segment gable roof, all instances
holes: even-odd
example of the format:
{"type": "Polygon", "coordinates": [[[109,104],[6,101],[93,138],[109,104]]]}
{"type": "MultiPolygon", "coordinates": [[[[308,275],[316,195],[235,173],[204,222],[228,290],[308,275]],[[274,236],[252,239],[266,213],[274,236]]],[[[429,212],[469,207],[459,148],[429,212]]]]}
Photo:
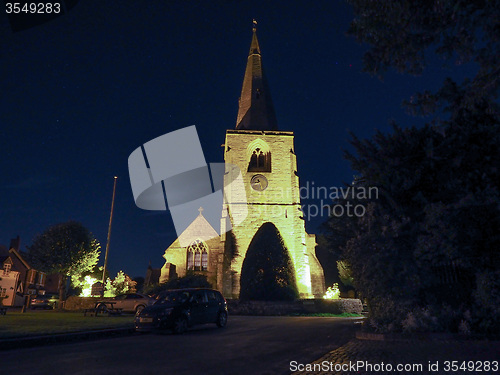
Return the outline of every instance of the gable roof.
{"type": "Polygon", "coordinates": [[[14,248],[11,248],[9,251],[9,253],[13,255],[28,269],[32,268],[22,256],[21,253],[14,248]]]}
{"type": "Polygon", "coordinates": [[[182,233],[169,247],[185,247],[189,246],[192,242],[198,239],[203,241],[207,241],[213,238],[219,237],[219,235],[215,229],[211,225],[200,212],[200,213],[186,229],[182,233]]]}
{"type": "Polygon", "coordinates": [[[0,256],[0,264],[8,263],[12,264],[13,262],[10,256],[6,255],[8,256],[3,255],[5,256],[0,256]]]}

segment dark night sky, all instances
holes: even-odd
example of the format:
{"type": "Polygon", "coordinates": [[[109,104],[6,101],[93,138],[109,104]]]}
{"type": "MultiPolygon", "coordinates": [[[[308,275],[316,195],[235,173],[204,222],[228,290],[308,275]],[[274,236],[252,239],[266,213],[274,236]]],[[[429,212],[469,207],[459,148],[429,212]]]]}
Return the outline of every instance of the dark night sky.
{"type": "MultiPolygon", "coordinates": [[[[417,78],[389,72],[382,81],[361,72],[364,47],[344,35],[353,16],[349,6],[340,1],[263,1],[82,1],[68,14],[38,27],[15,33],[11,32],[5,13],[0,18],[0,66],[2,75],[0,109],[1,156],[0,161],[0,243],[8,245],[10,239],[20,234],[23,248],[31,243],[33,236],[55,223],[76,219],[88,227],[105,247],[114,174],[118,179],[109,263],[112,276],[121,269],[133,277],[143,276],[150,260],[155,268],[163,266],[163,252],[176,237],[170,213],[143,211],[135,206],[129,181],[127,161],[130,153],[145,142],[171,131],[196,124],[207,162],[222,162],[225,130],[235,127],[237,107],[251,36],[252,17],[257,19],[260,46],[280,129],[294,131],[300,182],[332,187],[351,181],[354,172],[343,158],[341,148],[349,148],[349,130],[363,138],[373,136],[375,129],[389,131],[391,118],[404,126],[423,123],[421,119],[408,117],[400,104],[418,90],[439,88],[445,76],[457,74],[442,68],[440,63],[431,64],[425,75],[417,78]]],[[[306,225],[309,232],[315,233],[324,217],[310,220],[306,225]]]]}

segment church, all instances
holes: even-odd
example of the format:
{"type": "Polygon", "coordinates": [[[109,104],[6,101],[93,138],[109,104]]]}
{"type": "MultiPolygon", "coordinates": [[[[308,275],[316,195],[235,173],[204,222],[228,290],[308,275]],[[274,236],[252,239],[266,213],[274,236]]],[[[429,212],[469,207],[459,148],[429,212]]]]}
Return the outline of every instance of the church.
{"type": "Polygon", "coordinates": [[[224,196],[219,232],[206,220],[200,207],[198,216],[164,252],[165,263],[161,270],[160,283],[166,282],[175,275],[182,278],[189,271],[206,275],[209,282],[227,298],[239,298],[242,268],[249,247],[260,227],[273,225],[287,251],[293,267],[296,285],[300,298],[321,298],[325,291],[323,270],[315,254],[316,235],[306,233],[299,192],[299,184],[293,132],[279,129],[269,89],[263,69],[261,53],[254,23],[252,39],[244,76],[235,128],[227,130],[224,145],[224,160],[227,165],[236,165],[240,170],[227,168],[224,177],[224,196]],[[241,173],[244,185],[244,195],[241,190],[231,188],[231,182],[235,177],[232,173],[241,173]],[[244,218],[235,217],[241,212],[242,204],[246,210],[244,218]]]}

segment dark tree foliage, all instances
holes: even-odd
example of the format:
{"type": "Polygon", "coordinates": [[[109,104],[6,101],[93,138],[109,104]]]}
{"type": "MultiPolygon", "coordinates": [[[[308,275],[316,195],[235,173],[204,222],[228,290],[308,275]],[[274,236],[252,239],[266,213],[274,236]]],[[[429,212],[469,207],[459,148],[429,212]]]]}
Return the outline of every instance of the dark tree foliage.
{"type": "Polygon", "coordinates": [[[28,247],[29,253],[29,259],[33,267],[48,274],[59,274],[61,278],[60,288],[59,292],[61,301],[65,299],[66,283],[68,277],[77,277],[84,273],[93,269],[98,260],[100,245],[89,230],[80,223],[73,221],[69,221],[64,223],[54,225],[50,227],[41,234],[36,236],[33,241],[32,245],[28,247]]]}
{"type": "Polygon", "coordinates": [[[224,288],[223,293],[226,295],[230,295],[232,291],[232,285],[236,282],[235,271],[231,271],[231,265],[233,260],[238,254],[238,246],[236,238],[232,230],[225,233],[224,253],[223,264],[223,269],[224,279],[232,281],[229,283],[224,283],[224,288]]]}
{"type": "Polygon", "coordinates": [[[337,261],[337,267],[339,278],[342,284],[346,286],[346,287],[353,286],[354,286],[354,281],[352,273],[351,266],[345,261],[337,261]]]}
{"type": "Polygon", "coordinates": [[[212,288],[212,285],[208,281],[206,275],[198,274],[193,271],[187,271],[186,275],[182,277],[174,278],[166,282],[167,283],[153,285],[146,288],[144,288],[144,293],[150,295],[156,295],[164,291],[169,290],[175,289],[196,288],[212,288]]]}
{"type": "Polygon", "coordinates": [[[331,246],[342,249],[342,258],[351,266],[356,287],[368,300],[372,314],[370,323],[380,330],[445,329],[457,330],[462,319],[472,328],[481,332],[500,328],[500,252],[500,212],[500,152],[498,146],[500,139],[500,124],[494,117],[481,112],[471,112],[437,132],[432,126],[403,128],[395,126],[391,135],[378,134],[371,140],[352,140],[357,154],[345,153],[353,168],[364,176],[357,186],[377,186],[380,198],[369,201],[352,200],[351,204],[364,203],[367,207],[367,213],[353,222],[352,218],[332,217],[329,221],[332,237],[340,234],[331,246]],[[431,320],[419,327],[412,325],[419,310],[431,320]],[[448,307],[452,314],[442,314],[448,307]]]}
{"type": "Polygon", "coordinates": [[[212,285],[207,281],[207,277],[201,274],[197,274],[191,271],[184,276],[185,277],[174,278],[170,280],[164,284],[167,289],[172,289],[193,288],[212,288],[212,285]]]}
{"type": "Polygon", "coordinates": [[[348,32],[371,47],[364,57],[364,66],[366,71],[379,75],[391,67],[395,67],[399,71],[418,75],[426,68],[428,55],[434,53],[458,66],[472,61],[477,66],[476,75],[459,84],[447,79],[439,92],[435,93],[427,92],[416,95],[409,104],[416,113],[426,113],[435,110],[448,103],[452,111],[457,111],[461,108],[469,108],[478,104],[486,104],[488,113],[498,113],[498,102],[496,102],[500,80],[500,22],[500,1],[496,0],[387,0],[383,1],[361,0],[347,0],[353,5],[355,17],[348,32]]]}
{"type": "Polygon", "coordinates": [[[268,222],[262,225],[254,236],[247,251],[245,259],[242,266],[240,287],[240,300],[292,300],[297,298],[298,296],[293,265],[289,256],[288,251],[278,230],[273,224],[268,222]]]}
{"type": "Polygon", "coordinates": [[[429,55],[438,55],[445,61],[460,65],[470,62],[476,69],[474,75],[458,83],[447,77],[439,91],[419,93],[407,103],[414,114],[448,114],[421,128],[411,127],[403,129],[395,125],[392,134],[386,135],[379,132],[370,140],[361,140],[353,136],[354,152],[345,155],[361,178],[355,182],[358,186],[376,186],[379,190],[379,198],[374,200],[345,199],[334,203],[343,205],[363,203],[367,208],[366,214],[359,218],[332,217],[328,222],[332,252],[341,251],[341,259],[349,264],[356,287],[368,299],[371,325],[380,331],[453,330],[492,332],[500,330],[500,205],[500,124],[498,105],[498,90],[500,77],[500,1],[474,1],[348,0],[354,6],[355,18],[348,33],[371,47],[364,57],[365,71],[380,75],[392,67],[401,72],[419,74],[424,71],[429,55]]]}

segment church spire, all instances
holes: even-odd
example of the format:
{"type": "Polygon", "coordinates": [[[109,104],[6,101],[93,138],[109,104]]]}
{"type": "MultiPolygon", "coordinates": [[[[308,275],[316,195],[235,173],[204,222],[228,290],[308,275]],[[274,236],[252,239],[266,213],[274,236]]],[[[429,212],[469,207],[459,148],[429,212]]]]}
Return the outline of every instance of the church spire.
{"type": "Polygon", "coordinates": [[[277,130],[277,122],[267,82],[262,68],[261,53],[256,32],[257,21],[253,20],[253,33],[241,94],[239,101],[239,107],[236,125],[236,129],[241,130],[277,130]]]}

